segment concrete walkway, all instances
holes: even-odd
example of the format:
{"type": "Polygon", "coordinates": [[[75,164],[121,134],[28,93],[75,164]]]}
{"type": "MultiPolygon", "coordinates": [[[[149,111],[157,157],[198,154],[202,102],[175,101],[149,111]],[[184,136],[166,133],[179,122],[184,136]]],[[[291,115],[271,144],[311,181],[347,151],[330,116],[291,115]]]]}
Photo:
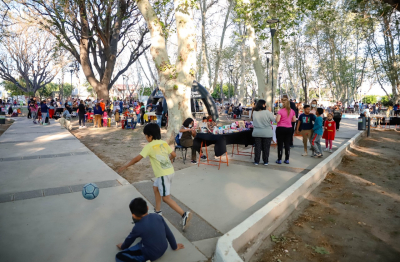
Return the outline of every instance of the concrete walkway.
{"type": "MultiPolygon", "coordinates": [[[[68,132],[56,123],[49,126],[38,126],[25,119],[18,119],[0,138],[0,261],[113,261],[117,250],[115,245],[123,240],[132,227],[128,204],[133,197],[141,196],[148,200],[151,204],[155,204],[150,180],[131,185],[111,169],[68,132]],[[84,200],[80,193],[83,183],[94,182],[101,188],[99,197],[92,201],[84,200]]],[[[218,238],[233,228],[292,184],[322,160],[309,157],[302,157],[303,148],[301,139],[296,137],[289,165],[278,165],[274,163],[276,159],[276,149],[272,147],[268,166],[253,166],[250,156],[229,156],[230,164],[220,168],[202,165],[190,167],[176,172],[172,189],[172,196],[183,208],[191,209],[194,214],[192,225],[182,233],[179,216],[167,206],[162,204],[163,214],[173,231],[178,241],[185,245],[185,249],[175,252],[170,250],[158,261],[205,261],[212,256],[218,238]]],[[[334,144],[334,150],[357,133],[357,120],[343,119],[334,144]]],[[[228,152],[233,148],[228,145],[228,152]]]]}
{"type": "MultiPolygon", "coordinates": [[[[133,227],[128,205],[133,198],[143,196],[131,185],[111,169],[74,137],[57,123],[47,126],[34,125],[25,118],[16,118],[16,122],[0,137],[0,261],[5,262],[34,261],[40,262],[49,261],[115,261],[114,257],[117,252],[116,244],[121,243],[133,227]],[[95,200],[89,201],[83,198],[81,192],[82,186],[89,182],[95,182],[100,188],[100,194],[95,200]]],[[[185,249],[176,252],[169,249],[160,261],[206,261],[206,257],[172,225],[168,222],[178,242],[185,244],[185,249]]]]}

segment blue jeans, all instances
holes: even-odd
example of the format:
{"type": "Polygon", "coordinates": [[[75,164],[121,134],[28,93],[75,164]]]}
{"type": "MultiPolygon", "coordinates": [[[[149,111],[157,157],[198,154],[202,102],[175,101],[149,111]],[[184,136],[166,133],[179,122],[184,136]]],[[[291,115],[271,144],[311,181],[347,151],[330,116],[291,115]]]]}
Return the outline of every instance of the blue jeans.
{"type": "Polygon", "coordinates": [[[156,115],[157,119],[157,123],[161,129],[162,115],[156,115]]]}
{"type": "Polygon", "coordinates": [[[141,119],[141,114],[137,114],[137,123],[141,123],[140,117],[141,119]]]}
{"type": "Polygon", "coordinates": [[[145,262],[146,260],[143,255],[141,249],[142,243],[140,242],[134,246],[121,251],[117,253],[116,258],[116,262],[125,262],[132,261],[145,262]]]}
{"type": "Polygon", "coordinates": [[[44,125],[45,121],[46,117],[47,117],[48,113],[46,112],[47,113],[42,113],[42,122],[44,125]]]}

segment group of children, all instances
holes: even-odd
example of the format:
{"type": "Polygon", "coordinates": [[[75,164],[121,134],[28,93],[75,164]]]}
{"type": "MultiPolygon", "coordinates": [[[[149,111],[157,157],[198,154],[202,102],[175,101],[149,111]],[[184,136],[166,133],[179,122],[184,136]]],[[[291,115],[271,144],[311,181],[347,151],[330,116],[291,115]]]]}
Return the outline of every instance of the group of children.
{"type": "Polygon", "coordinates": [[[171,197],[171,186],[174,175],[174,168],[171,162],[177,155],[165,141],[161,140],[161,131],[159,125],[151,123],[144,127],[143,132],[148,143],[137,156],[128,163],[118,169],[118,172],[122,172],[130,166],[135,164],[144,158],[149,157],[152,168],[156,179],[153,185],[153,189],[156,202],[154,213],[148,214],[148,208],[145,200],[141,198],[137,198],[131,201],[129,207],[132,214],[132,218],[135,225],[130,233],[123,243],[118,244],[117,247],[122,250],[116,256],[116,261],[132,261],[143,262],[149,260],[154,261],[161,257],[167,249],[169,244],[173,250],[178,250],[185,247],[181,244],[177,244],[171,231],[162,216],[161,207],[161,200],[167,204],[181,216],[183,231],[188,226],[192,216],[191,212],[183,210],[171,197]],[[141,238],[140,242],[134,246],[130,247],[137,238],[141,238]]]}
{"type": "Polygon", "coordinates": [[[325,139],[325,147],[324,151],[332,153],[332,147],[333,141],[335,137],[336,128],[336,124],[333,118],[333,114],[329,112],[326,119],[324,123],[323,116],[323,108],[316,108],[315,114],[311,113],[311,109],[309,105],[304,105],[304,113],[299,116],[296,127],[296,133],[302,135],[303,139],[304,152],[301,156],[307,156],[308,154],[307,150],[308,146],[307,145],[310,141],[312,153],[311,157],[322,157],[321,138],[325,139]]]}

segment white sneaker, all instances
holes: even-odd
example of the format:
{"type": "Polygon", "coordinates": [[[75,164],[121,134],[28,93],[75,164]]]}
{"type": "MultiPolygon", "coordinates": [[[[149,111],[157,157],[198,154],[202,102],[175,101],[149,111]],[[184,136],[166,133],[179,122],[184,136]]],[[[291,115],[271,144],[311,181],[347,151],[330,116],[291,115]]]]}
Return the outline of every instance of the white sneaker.
{"type": "Polygon", "coordinates": [[[81,126],[79,126],[79,129],[84,128],[81,126]]]}
{"type": "Polygon", "coordinates": [[[329,151],[329,153],[332,153],[333,152],[331,148],[329,151]]]}
{"type": "Polygon", "coordinates": [[[305,152],[301,155],[304,156],[308,156],[308,152],[305,152]]]}
{"type": "Polygon", "coordinates": [[[186,211],[182,217],[182,226],[183,228],[181,229],[185,230],[185,226],[186,228],[189,224],[192,217],[192,216],[191,212],[187,211],[186,211]]]}
{"type": "Polygon", "coordinates": [[[85,126],[81,127],[84,128],[88,128],[85,126]]]}
{"type": "Polygon", "coordinates": [[[327,152],[329,149],[327,148],[326,147],[323,151],[327,152]]]}

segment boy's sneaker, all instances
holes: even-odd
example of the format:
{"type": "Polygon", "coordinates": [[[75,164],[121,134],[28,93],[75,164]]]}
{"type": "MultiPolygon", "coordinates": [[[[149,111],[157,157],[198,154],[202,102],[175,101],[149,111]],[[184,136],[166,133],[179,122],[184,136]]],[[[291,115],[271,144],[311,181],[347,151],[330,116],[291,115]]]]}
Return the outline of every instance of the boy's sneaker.
{"type": "Polygon", "coordinates": [[[329,151],[329,153],[332,153],[333,152],[331,148],[329,151]]]}
{"type": "Polygon", "coordinates": [[[305,152],[301,155],[303,156],[307,156],[308,154],[308,152],[305,152]]]}
{"type": "Polygon", "coordinates": [[[195,160],[191,160],[192,165],[193,164],[197,164],[197,161],[195,160]]]}
{"type": "Polygon", "coordinates": [[[201,158],[202,159],[204,160],[208,158],[204,155],[202,155],[201,158]]]}
{"type": "Polygon", "coordinates": [[[162,211],[160,210],[161,211],[156,211],[156,209],[154,209],[154,213],[159,215],[162,216],[162,211]]]}
{"type": "Polygon", "coordinates": [[[79,129],[83,128],[81,127],[83,126],[79,126],[79,129]]]}
{"type": "Polygon", "coordinates": [[[184,231],[186,226],[187,227],[189,224],[192,217],[192,216],[191,212],[187,211],[186,211],[182,217],[182,226],[184,231]]]}
{"type": "Polygon", "coordinates": [[[263,164],[265,165],[263,166],[268,166],[268,162],[267,162],[263,164]]]}
{"type": "Polygon", "coordinates": [[[327,152],[329,149],[327,148],[326,147],[323,151],[327,152]]]}
{"type": "Polygon", "coordinates": [[[285,160],[284,162],[285,164],[289,164],[289,160],[285,160]]]}
{"type": "Polygon", "coordinates": [[[82,128],[88,128],[86,126],[82,126],[82,128]]]}
{"type": "Polygon", "coordinates": [[[255,162],[254,161],[254,165],[258,166],[260,164],[255,162]]]}
{"type": "Polygon", "coordinates": [[[276,160],[277,165],[278,164],[282,164],[282,161],[280,160],[276,160]]]}
{"type": "Polygon", "coordinates": [[[321,157],[323,155],[320,153],[316,153],[312,156],[317,157],[321,157]]]}

